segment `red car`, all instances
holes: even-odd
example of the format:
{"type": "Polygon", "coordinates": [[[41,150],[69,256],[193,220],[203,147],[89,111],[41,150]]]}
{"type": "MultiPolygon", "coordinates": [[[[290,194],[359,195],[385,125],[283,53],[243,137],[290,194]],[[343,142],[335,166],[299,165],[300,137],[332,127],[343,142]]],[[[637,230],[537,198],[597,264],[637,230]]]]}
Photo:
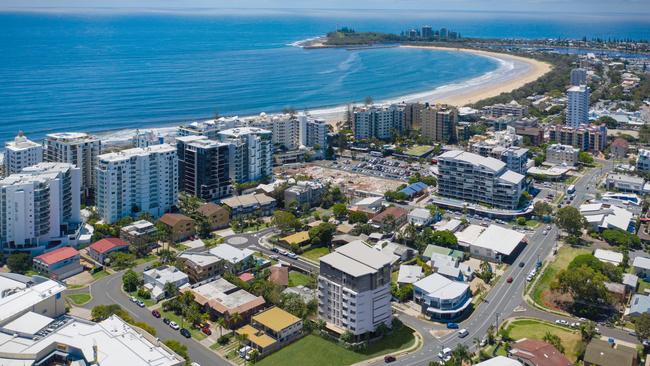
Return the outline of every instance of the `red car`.
{"type": "Polygon", "coordinates": [[[161,316],[161,315],[158,310],[152,310],[151,314],[156,318],[160,318],[161,316]]]}
{"type": "Polygon", "coordinates": [[[513,282],[513,278],[512,277],[508,277],[506,281],[508,283],[512,283],[513,282]]]}
{"type": "Polygon", "coordinates": [[[209,335],[213,334],[212,333],[209,327],[207,325],[205,328],[204,326],[201,330],[204,334],[209,336],[209,335]]]}

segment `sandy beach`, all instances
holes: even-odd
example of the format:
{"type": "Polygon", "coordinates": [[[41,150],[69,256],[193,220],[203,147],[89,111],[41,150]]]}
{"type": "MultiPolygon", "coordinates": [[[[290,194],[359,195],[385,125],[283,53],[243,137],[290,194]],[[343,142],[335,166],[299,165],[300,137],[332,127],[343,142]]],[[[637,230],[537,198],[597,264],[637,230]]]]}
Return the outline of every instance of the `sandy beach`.
{"type": "MultiPolygon", "coordinates": [[[[497,69],[477,77],[438,87],[431,90],[401,96],[393,98],[374,101],[378,103],[418,102],[443,103],[458,106],[463,106],[487,98],[511,91],[537,79],[552,69],[551,65],[534,59],[500,53],[469,49],[457,49],[428,46],[400,46],[404,47],[428,49],[435,51],[456,52],[462,52],[474,54],[478,56],[491,58],[499,64],[497,69]]],[[[333,107],[315,108],[308,111],[312,116],[325,119],[336,128],[336,122],[341,121],[344,117],[347,106],[342,105],[333,107]]],[[[109,131],[97,134],[108,143],[118,143],[130,140],[136,129],[131,130],[109,131]]],[[[162,136],[174,136],[177,126],[161,126],[160,128],[146,129],[152,130],[162,136]]],[[[316,37],[310,40],[312,45],[320,39],[316,37]]],[[[305,44],[297,41],[294,45],[300,47],[305,44]]]]}

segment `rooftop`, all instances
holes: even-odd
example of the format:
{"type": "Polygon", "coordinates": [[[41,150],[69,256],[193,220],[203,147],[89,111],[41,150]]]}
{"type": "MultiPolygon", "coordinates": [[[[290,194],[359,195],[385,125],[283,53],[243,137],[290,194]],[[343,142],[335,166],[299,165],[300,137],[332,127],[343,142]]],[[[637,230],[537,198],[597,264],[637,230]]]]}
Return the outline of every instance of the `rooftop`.
{"type": "Polygon", "coordinates": [[[259,205],[263,205],[275,202],[275,199],[272,198],[263,194],[249,194],[247,195],[243,195],[230,197],[222,200],[223,204],[233,209],[242,207],[259,205]]]}
{"type": "Polygon", "coordinates": [[[176,147],[168,144],[159,144],[157,145],[153,145],[143,148],[135,148],[123,150],[116,152],[103,154],[98,157],[99,161],[112,162],[125,161],[137,156],[147,156],[152,153],[165,153],[176,152],[176,147]]]}
{"type": "Polygon", "coordinates": [[[345,273],[354,277],[359,277],[365,275],[374,273],[379,269],[390,264],[392,259],[381,252],[373,249],[360,240],[356,240],[338,248],[332,253],[326,255],[320,258],[320,261],[329,265],[345,273]]]}
{"type": "Polygon", "coordinates": [[[621,263],[622,262],[624,257],[622,253],[615,252],[613,251],[600,249],[596,249],[594,252],[594,256],[598,259],[604,262],[607,262],[612,263],[617,265],[621,263]]]}
{"type": "Polygon", "coordinates": [[[279,332],[297,323],[301,322],[301,319],[277,307],[273,307],[258,314],[252,317],[252,320],[274,331],[275,332],[279,332]]]}
{"type": "Polygon", "coordinates": [[[90,245],[90,248],[97,252],[102,254],[107,252],[116,248],[125,247],[129,245],[121,239],[117,238],[104,238],[90,245]]]}
{"type": "Polygon", "coordinates": [[[309,235],[308,231],[301,231],[285,237],[281,238],[282,241],[284,241],[289,244],[300,244],[305,242],[309,240],[309,235]]]}
{"type": "Polygon", "coordinates": [[[408,215],[408,211],[400,207],[394,206],[392,206],[387,208],[383,211],[373,217],[371,221],[379,223],[383,223],[383,222],[389,215],[396,219],[398,219],[404,216],[408,215]]]}
{"type": "Polygon", "coordinates": [[[497,159],[489,157],[484,157],[480,155],[464,151],[458,150],[453,150],[442,154],[438,158],[438,160],[445,159],[450,159],[462,161],[476,166],[480,166],[489,170],[496,172],[501,171],[505,167],[505,163],[497,159]]]}
{"type": "Polygon", "coordinates": [[[505,255],[510,255],[525,238],[525,234],[496,225],[490,225],[477,239],[472,245],[492,250],[505,255]]]}
{"type": "Polygon", "coordinates": [[[0,310],[0,324],[29,309],[50,297],[56,296],[65,290],[65,286],[61,283],[38,276],[30,277],[8,273],[2,273],[0,276],[0,310]]]}
{"type": "Polygon", "coordinates": [[[597,339],[593,339],[586,347],[584,358],[584,362],[596,365],[605,365],[628,366],[634,365],[637,357],[637,353],[635,349],[618,344],[613,347],[608,342],[597,339]]]}
{"type": "Polygon", "coordinates": [[[636,256],[634,259],[633,263],[633,267],[644,269],[650,269],[650,258],[640,256],[636,256]]]}
{"type": "Polygon", "coordinates": [[[236,333],[242,335],[246,335],[248,340],[261,347],[264,348],[268,347],[277,342],[274,339],[262,331],[258,330],[250,325],[246,325],[236,330],[236,333]]]}
{"type": "Polygon", "coordinates": [[[511,345],[511,354],[518,358],[526,360],[532,364],[539,366],[569,366],[574,364],[570,361],[551,344],[539,340],[529,339],[522,339],[511,345]]]}
{"type": "Polygon", "coordinates": [[[186,221],[193,221],[191,218],[182,214],[174,213],[165,213],[159,220],[159,221],[168,226],[172,227],[179,223],[179,222],[186,221]]]}
{"type": "Polygon", "coordinates": [[[34,260],[41,261],[49,265],[51,265],[59,262],[79,255],[79,252],[75,249],[71,247],[62,247],[52,251],[42,254],[34,258],[34,260]]]}
{"type": "Polygon", "coordinates": [[[523,366],[520,362],[510,358],[503,356],[497,356],[476,364],[473,366],[523,366]]]}
{"type": "Polygon", "coordinates": [[[143,274],[151,277],[155,279],[161,283],[175,283],[179,281],[188,277],[185,273],[179,270],[173,266],[160,266],[162,267],[154,268],[144,272],[143,274]]]}
{"type": "Polygon", "coordinates": [[[191,291],[195,296],[196,301],[201,305],[207,304],[214,309],[221,313],[227,313],[232,314],[236,312],[241,314],[253,309],[266,303],[263,298],[258,296],[253,295],[222,278],[219,278],[212,281],[192,289],[186,289],[183,291],[191,291]]]}
{"type": "Polygon", "coordinates": [[[422,266],[416,265],[401,265],[399,269],[398,277],[397,282],[400,283],[414,283],[421,279],[423,274],[422,266]]]}
{"type": "Polygon", "coordinates": [[[435,298],[443,300],[446,299],[455,299],[463,295],[469,288],[468,284],[451,280],[437,273],[434,273],[414,283],[414,287],[419,288],[429,296],[435,298]]]}
{"type": "Polygon", "coordinates": [[[254,254],[255,252],[247,248],[243,249],[239,249],[233,246],[224,243],[217,246],[209,250],[209,253],[230,263],[235,264],[245,260],[254,254]]]}

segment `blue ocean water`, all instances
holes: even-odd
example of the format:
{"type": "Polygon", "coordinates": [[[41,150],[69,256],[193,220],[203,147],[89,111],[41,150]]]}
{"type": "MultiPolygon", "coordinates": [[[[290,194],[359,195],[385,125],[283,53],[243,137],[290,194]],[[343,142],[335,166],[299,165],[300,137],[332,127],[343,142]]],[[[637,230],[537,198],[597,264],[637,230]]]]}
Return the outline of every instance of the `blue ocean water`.
{"type": "MultiPolygon", "coordinates": [[[[288,45],[295,41],[324,34],[338,26],[347,25],[359,30],[397,31],[429,22],[416,15],[411,18],[390,16],[357,17],[323,14],[318,16],[295,14],[254,16],[208,15],[0,13],[0,142],[12,138],[19,129],[25,131],[30,138],[38,139],[53,131],[99,131],[153,127],[213,116],[216,111],[223,115],[245,115],[277,111],[289,106],[300,109],[335,105],[362,100],[367,96],[380,99],[421,91],[484,74],[498,67],[493,60],[465,54],[409,49],[382,49],[349,51],[342,49],[306,50],[288,45]]],[[[566,23],[513,21],[506,25],[498,19],[479,18],[473,20],[462,17],[437,23],[470,36],[500,37],[580,36],[591,31],[583,27],[578,33],[566,23]]],[[[625,26],[600,24],[591,28],[592,34],[612,31],[614,36],[647,37],[648,29],[643,23],[627,22],[625,26]]]]}

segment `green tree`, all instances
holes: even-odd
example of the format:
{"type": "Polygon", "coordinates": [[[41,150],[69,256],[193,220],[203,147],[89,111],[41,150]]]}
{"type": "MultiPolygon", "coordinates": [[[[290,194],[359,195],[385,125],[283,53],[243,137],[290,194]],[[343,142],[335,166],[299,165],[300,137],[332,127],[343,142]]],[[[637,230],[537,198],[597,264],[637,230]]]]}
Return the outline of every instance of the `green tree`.
{"type": "Polygon", "coordinates": [[[175,284],[171,282],[167,282],[166,284],[165,282],[164,289],[165,295],[167,298],[171,298],[177,296],[179,292],[178,288],[175,284]]]}
{"type": "Polygon", "coordinates": [[[337,203],[332,206],[332,211],[335,217],[340,220],[346,217],[348,213],[348,210],[345,204],[341,203],[337,203]]]}
{"type": "Polygon", "coordinates": [[[578,237],[581,235],[582,231],[587,225],[585,218],[581,214],[579,210],[574,207],[570,206],[566,206],[557,210],[555,221],[558,226],[565,231],[570,234],[578,237]]]}
{"type": "Polygon", "coordinates": [[[573,311],[578,314],[590,316],[599,313],[604,306],[608,306],[611,300],[607,289],[603,283],[608,279],[603,275],[586,266],[581,267],[569,270],[567,269],[561,271],[557,277],[557,282],[552,284],[552,288],[563,293],[569,293],[573,299],[573,311]]]}
{"type": "Polygon", "coordinates": [[[182,344],[178,341],[169,339],[171,340],[165,340],[163,343],[186,361],[186,365],[190,365],[190,360],[187,346],[182,344]]]}
{"type": "Polygon", "coordinates": [[[450,247],[455,247],[458,243],[456,236],[451,232],[447,230],[442,230],[440,231],[436,231],[432,233],[430,237],[430,241],[434,244],[439,246],[450,247]]]}
{"type": "Polygon", "coordinates": [[[367,223],[369,219],[367,214],[365,212],[357,211],[350,211],[348,215],[349,216],[348,220],[350,224],[363,223],[367,223]]]}
{"type": "Polygon", "coordinates": [[[132,267],[135,263],[136,257],[133,253],[118,252],[114,252],[109,254],[110,261],[109,262],[111,266],[116,269],[122,269],[132,267]]]}
{"type": "Polygon", "coordinates": [[[341,334],[339,339],[343,342],[345,343],[349,343],[353,341],[354,339],[354,333],[353,335],[350,331],[346,330],[345,332],[341,334]]]}
{"type": "Polygon", "coordinates": [[[452,351],[451,356],[451,361],[453,365],[457,365],[461,366],[466,362],[471,362],[471,355],[466,345],[462,344],[458,344],[452,351]]]}
{"type": "Polygon", "coordinates": [[[538,201],[534,204],[532,213],[534,216],[541,217],[548,215],[549,215],[553,212],[553,208],[552,207],[549,203],[542,201],[538,201]]]}
{"type": "Polygon", "coordinates": [[[593,337],[597,335],[595,323],[592,321],[587,320],[587,321],[582,322],[580,326],[580,330],[582,341],[586,344],[590,342],[593,337]]]}
{"type": "Polygon", "coordinates": [[[319,224],[319,225],[309,229],[308,233],[313,246],[330,246],[333,236],[336,231],[336,225],[327,222],[323,222],[319,224]]]}
{"type": "Polygon", "coordinates": [[[560,353],[564,353],[565,349],[562,343],[562,341],[560,337],[552,333],[547,331],[542,340],[554,346],[560,353]]]}
{"type": "Polygon", "coordinates": [[[137,273],[130,269],[124,273],[122,279],[124,291],[131,292],[138,290],[137,289],[141,284],[142,282],[140,278],[137,273]]]}
{"type": "Polygon", "coordinates": [[[518,217],[516,221],[517,223],[517,225],[521,226],[525,226],[526,224],[526,220],[527,222],[526,218],[522,217],[518,217]]]}
{"type": "Polygon", "coordinates": [[[643,313],[634,319],[635,330],[640,341],[641,340],[645,340],[650,339],[650,313],[643,313]]]}
{"type": "Polygon", "coordinates": [[[10,271],[16,273],[23,274],[32,269],[32,260],[31,256],[27,253],[17,252],[18,253],[13,253],[8,256],[6,260],[6,263],[10,271]]]}
{"type": "Polygon", "coordinates": [[[578,161],[583,164],[588,165],[589,165],[593,164],[594,160],[593,156],[589,153],[584,151],[580,151],[578,157],[578,161]]]}
{"type": "Polygon", "coordinates": [[[282,233],[286,233],[295,230],[299,227],[300,223],[298,219],[297,219],[295,215],[289,212],[281,210],[276,210],[273,214],[273,223],[280,229],[282,233]]]}
{"type": "Polygon", "coordinates": [[[606,124],[608,129],[616,129],[618,125],[618,122],[613,118],[609,116],[601,116],[593,123],[599,125],[606,124]]]}

